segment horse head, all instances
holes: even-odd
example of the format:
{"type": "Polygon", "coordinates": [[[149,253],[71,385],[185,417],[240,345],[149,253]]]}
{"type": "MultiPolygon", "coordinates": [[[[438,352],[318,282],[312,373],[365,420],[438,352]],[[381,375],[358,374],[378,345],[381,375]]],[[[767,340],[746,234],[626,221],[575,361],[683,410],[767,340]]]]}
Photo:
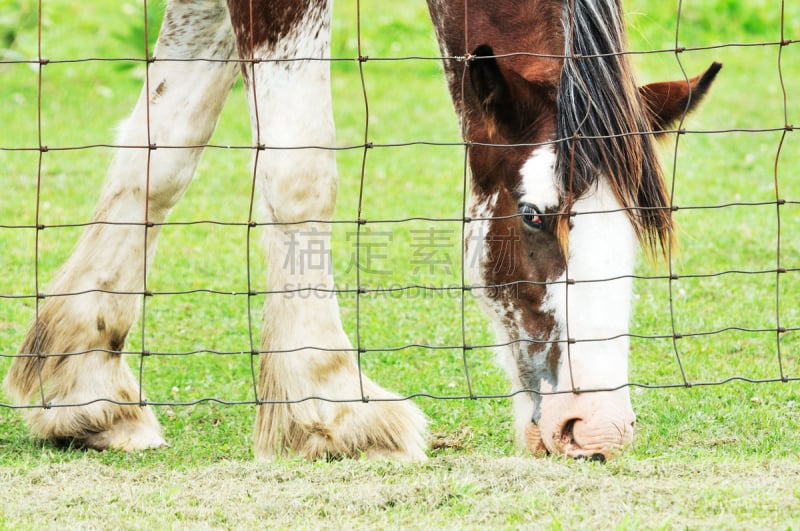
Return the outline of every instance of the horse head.
{"type": "Polygon", "coordinates": [[[629,327],[634,266],[640,243],[654,254],[667,250],[672,237],[670,200],[659,165],[654,140],[699,103],[721,66],[716,63],[698,78],[637,87],[628,62],[620,8],[615,2],[576,1],[568,8],[561,2],[533,2],[520,8],[516,2],[494,2],[491,12],[479,7],[442,11],[430,6],[445,56],[465,46],[471,51],[460,61],[445,61],[455,107],[460,116],[467,146],[471,185],[465,245],[470,282],[497,333],[501,360],[512,382],[517,440],[534,451],[600,459],[614,455],[632,441],[635,421],[628,388],[629,327]],[[467,19],[473,48],[457,30],[467,19]],[[515,13],[512,23],[502,15],[505,7],[515,13]]]}

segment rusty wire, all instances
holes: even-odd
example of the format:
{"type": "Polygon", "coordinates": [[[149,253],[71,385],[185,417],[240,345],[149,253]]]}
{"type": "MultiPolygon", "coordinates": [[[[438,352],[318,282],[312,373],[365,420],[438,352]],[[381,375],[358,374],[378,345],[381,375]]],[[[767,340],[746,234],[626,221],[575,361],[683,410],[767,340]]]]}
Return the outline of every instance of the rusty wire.
{"type": "MultiPolygon", "coordinates": [[[[148,64],[164,60],[154,56],[148,46],[147,0],[144,4],[145,35],[143,57],[110,58],[92,57],[50,60],[42,56],[42,2],[38,0],[37,57],[30,59],[2,59],[0,64],[26,64],[36,67],[38,79],[37,100],[38,146],[0,146],[0,151],[23,151],[38,152],[35,219],[33,225],[0,223],[0,230],[34,230],[34,292],[21,294],[0,293],[0,301],[30,299],[34,305],[34,328],[39,330],[40,301],[52,297],[67,297],[93,292],[141,296],[141,350],[122,353],[138,357],[139,383],[144,379],[145,358],[207,354],[226,356],[249,355],[252,384],[252,400],[232,400],[221,397],[209,397],[180,401],[145,401],[140,384],[138,401],[124,402],[102,398],[79,404],[44,404],[44,383],[39,374],[41,403],[30,405],[0,404],[4,408],[70,407],[106,402],[124,405],[142,404],[184,406],[207,402],[226,404],[256,404],[268,402],[258,397],[256,359],[263,354],[290,353],[306,349],[329,350],[312,344],[284,350],[266,352],[260,349],[255,315],[260,311],[252,306],[255,297],[309,291],[355,295],[356,313],[355,345],[351,350],[357,357],[360,377],[363,355],[372,352],[396,352],[414,348],[460,351],[467,388],[467,394],[444,395],[426,392],[415,392],[396,398],[383,399],[366,396],[361,382],[360,401],[405,400],[421,397],[446,400],[507,398],[517,393],[480,394],[472,388],[468,354],[477,349],[488,349],[524,342],[519,340],[502,343],[467,344],[465,298],[469,292],[509,286],[469,285],[465,277],[465,258],[461,256],[461,284],[450,286],[413,284],[379,288],[362,285],[359,265],[362,231],[368,223],[407,223],[413,221],[460,222],[462,241],[467,223],[479,220],[467,218],[466,209],[469,186],[467,165],[470,146],[477,145],[462,132],[461,142],[437,142],[425,140],[391,143],[377,143],[371,140],[369,128],[369,104],[365,67],[367,61],[468,61],[469,48],[461,55],[448,57],[424,56],[367,57],[362,50],[360,0],[357,9],[357,57],[264,59],[256,57],[252,41],[249,57],[229,60],[240,63],[252,73],[257,62],[308,61],[357,62],[365,113],[363,143],[341,146],[270,146],[262,143],[257,105],[255,109],[256,138],[253,145],[234,145],[204,144],[173,146],[152,144],[148,122],[147,145],[96,144],[48,146],[43,143],[42,126],[43,93],[42,84],[45,68],[55,64],[122,61],[148,64]],[[246,228],[247,291],[233,292],[210,289],[152,291],[148,289],[146,257],[141,292],[123,292],[98,289],[68,293],[44,293],[40,287],[43,283],[40,272],[41,249],[40,234],[45,229],[80,228],[109,222],[79,222],[46,225],[41,222],[42,163],[46,153],[98,148],[148,149],[147,181],[149,187],[150,153],[155,149],[194,149],[247,150],[253,152],[253,168],[247,220],[243,222],[225,222],[217,220],[149,222],[147,208],[142,223],[124,223],[143,227],[145,250],[149,230],[156,226],[211,225],[246,228]],[[346,224],[356,227],[356,288],[259,290],[251,275],[251,247],[255,229],[268,225],[291,225],[279,222],[258,223],[254,215],[256,177],[260,153],[265,151],[310,148],[333,150],[360,150],[362,154],[357,218],[353,219],[323,221],[331,225],[346,224]],[[461,217],[413,216],[389,219],[364,219],[363,214],[363,196],[366,183],[368,152],[379,149],[398,149],[419,145],[463,149],[461,217]],[[157,352],[146,349],[146,315],[148,298],[204,293],[247,298],[247,314],[250,352],[201,349],[179,352],[157,352]],[[460,297],[461,343],[444,345],[414,343],[392,346],[366,346],[362,338],[361,297],[370,293],[409,292],[413,290],[452,292],[460,297]]],[[[766,269],[731,269],[706,273],[677,274],[673,268],[675,259],[671,241],[667,250],[668,273],[664,275],[629,275],[632,279],[666,281],[668,285],[671,333],[646,335],[630,333],[624,335],[630,338],[670,341],[681,378],[679,382],[656,384],[629,382],[619,387],[662,389],[723,385],[735,381],[755,383],[800,381],[800,377],[787,374],[780,339],[788,332],[800,332],[800,326],[783,326],[781,316],[781,277],[791,272],[800,272],[800,265],[788,266],[782,255],[781,211],[788,205],[800,205],[800,199],[789,199],[781,196],[779,168],[785,141],[794,128],[789,119],[788,96],[782,64],[784,49],[798,41],[785,38],[784,4],[781,2],[780,40],[754,43],[726,43],[689,47],[680,45],[680,27],[684,6],[679,0],[676,15],[674,48],[623,52],[627,55],[672,54],[688,82],[681,58],[684,53],[725,48],[774,47],[778,50],[777,69],[783,105],[784,125],[771,127],[686,130],[681,122],[672,132],[675,136],[671,198],[675,196],[680,140],[686,135],[746,133],[781,133],[772,168],[775,201],[740,201],[701,205],[669,205],[673,211],[715,209],[743,206],[774,206],[777,226],[775,245],[775,267],[766,269]],[[775,276],[775,327],[748,327],[726,326],[692,332],[681,332],[676,322],[673,303],[678,279],[707,278],[736,274],[775,276]],[[686,338],[718,335],[731,331],[774,335],[777,373],[773,377],[757,378],[736,375],[712,381],[691,381],[684,370],[680,341],[686,338]]],[[[296,403],[310,400],[345,401],[316,396],[304,396],[269,403],[296,403]]],[[[573,342],[608,341],[615,337],[540,342],[564,342],[567,348],[573,342]]],[[[24,354],[0,352],[0,357],[11,358],[18,356],[45,357],[42,353],[24,354]]],[[[561,57],[526,52],[520,52],[496,57],[524,56],[561,57]]],[[[62,353],[58,356],[79,356],[96,350],[62,353]]],[[[603,282],[615,279],[593,279],[564,282],[603,282]]],[[[253,97],[256,91],[256,76],[251,74],[253,97]]],[[[582,389],[581,392],[606,391],[611,389],[582,389]]],[[[190,60],[214,62],[219,59],[199,58],[190,60]]],[[[542,394],[556,394],[573,392],[540,393],[534,390],[521,390],[542,394]]],[[[146,68],[145,87],[149,87],[149,76],[146,68]]]]}

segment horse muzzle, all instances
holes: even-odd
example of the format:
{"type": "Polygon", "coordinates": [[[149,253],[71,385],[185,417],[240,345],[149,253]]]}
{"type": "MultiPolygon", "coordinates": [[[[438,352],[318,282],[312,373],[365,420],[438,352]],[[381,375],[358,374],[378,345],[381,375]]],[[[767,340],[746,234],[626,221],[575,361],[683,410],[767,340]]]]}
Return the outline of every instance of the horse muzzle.
{"type": "Polygon", "coordinates": [[[632,442],[635,428],[635,416],[631,408],[627,388],[611,392],[583,393],[570,393],[542,396],[542,415],[537,425],[532,423],[526,428],[525,441],[528,448],[535,454],[547,453],[567,456],[573,458],[603,461],[616,457],[632,442]]]}

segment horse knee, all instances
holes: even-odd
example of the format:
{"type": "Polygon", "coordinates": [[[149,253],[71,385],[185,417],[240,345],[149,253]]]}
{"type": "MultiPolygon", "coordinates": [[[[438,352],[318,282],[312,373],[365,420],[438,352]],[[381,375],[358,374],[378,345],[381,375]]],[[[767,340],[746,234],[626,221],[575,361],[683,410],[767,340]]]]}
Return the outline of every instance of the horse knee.
{"type": "Polygon", "coordinates": [[[313,220],[328,220],[333,216],[338,186],[338,179],[334,158],[331,152],[319,149],[302,149],[276,154],[275,158],[265,170],[265,185],[264,190],[267,202],[275,221],[292,223],[313,220]]]}

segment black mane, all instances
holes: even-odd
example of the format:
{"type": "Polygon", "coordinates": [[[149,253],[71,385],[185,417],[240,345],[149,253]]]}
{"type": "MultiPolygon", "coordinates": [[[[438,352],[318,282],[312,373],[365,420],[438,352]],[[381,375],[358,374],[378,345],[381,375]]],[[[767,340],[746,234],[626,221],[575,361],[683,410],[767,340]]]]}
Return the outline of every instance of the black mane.
{"type": "Polygon", "coordinates": [[[566,0],[562,20],[565,37],[565,55],[557,101],[557,165],[567,206],[592,186],[602,175],[607,178],[623,208],[627,209],[640,240],[653,252],[660,245],[664,251],[671,236],[670,202],[658,160],[655,144],[625,52],[627,44],[620,1],[582,0],[566,0]]]}

